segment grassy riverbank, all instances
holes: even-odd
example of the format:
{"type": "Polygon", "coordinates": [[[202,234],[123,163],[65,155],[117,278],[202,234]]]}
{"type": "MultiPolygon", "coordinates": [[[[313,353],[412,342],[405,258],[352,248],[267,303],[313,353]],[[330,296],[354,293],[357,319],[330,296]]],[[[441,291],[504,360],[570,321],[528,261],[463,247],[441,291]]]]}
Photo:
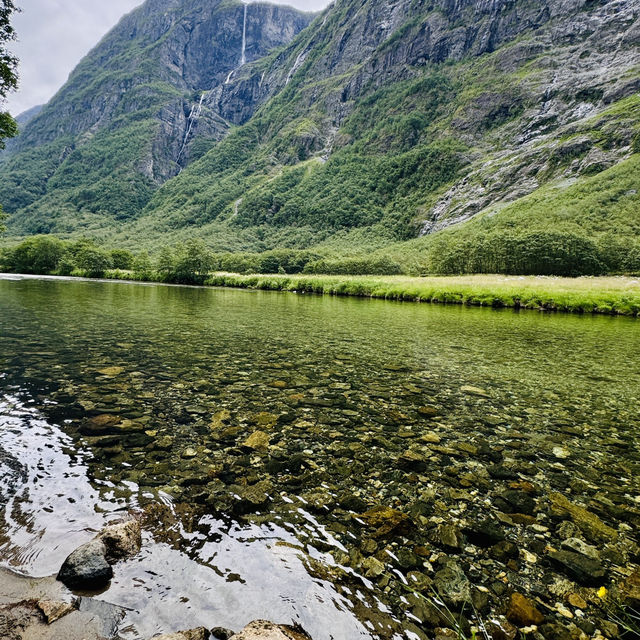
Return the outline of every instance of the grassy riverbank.
{"type": "MultiPolygon", "coordinates": [[[[640,278],[624,277],[591,277],[577,278],[500,276],[496,275],[445,276],[439,277],[283,275],[244,275],[228,273],[214,273],[204,280],[205,285],[237,288],[299,292],[340,296],[365,297],[390,300],[510,308],[539,309],[564,312],[640,316],[640,278]]],[[[131,279],[131,272],[109,272],[107,277],[118,279],[131,279]]]]}
{"type": "MultiPolygon", "coordinates": [[[[417,277],[399,276],[341,276],[214,273],[198,277],[199,283],[209,286],[358,297],[413,302],[422,302],[503,308],[526,309],[578,313],[591,313],[640,317],[640,277],[623,276],[568,278],[537,276],[478,275],[417,277]]],[[[126,270],[109,270],[99,277],[113,280],[155,282],[173,284],[155,272],[141,274],[126,270]]],[[[71,277],[88,277],[86,273],[76,269],[71,277]]]]}
{"type": "Polygon", "coordinates": [[[224,273],[213,275],[206,280],[206,284],[229,287],[306,292],[322,294],[367,297],[394,300],[514,308],[541,309],[568,312],[615,314],[634,316],[640,315],[640,278],[616,277],[583,278],[515,277],[492,275],[479,275],[447,277],[361,276],[315,276],[241,275],[224,273]]]}

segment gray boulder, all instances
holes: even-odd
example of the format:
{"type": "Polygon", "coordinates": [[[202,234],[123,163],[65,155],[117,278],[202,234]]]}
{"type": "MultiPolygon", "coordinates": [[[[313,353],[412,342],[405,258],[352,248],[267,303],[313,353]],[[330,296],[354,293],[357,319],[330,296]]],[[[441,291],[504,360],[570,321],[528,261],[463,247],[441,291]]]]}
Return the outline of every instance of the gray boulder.
{"type": "Polygon", "coordinates": [[[77,589],[98,590],[106,586],[113,575],[113,571],[106,558],[107,550],[103,542],[99,539],[95,539],[81,546],[69,555],[63,564],[56,578],[61,581],[68,587],[77,589]]]}

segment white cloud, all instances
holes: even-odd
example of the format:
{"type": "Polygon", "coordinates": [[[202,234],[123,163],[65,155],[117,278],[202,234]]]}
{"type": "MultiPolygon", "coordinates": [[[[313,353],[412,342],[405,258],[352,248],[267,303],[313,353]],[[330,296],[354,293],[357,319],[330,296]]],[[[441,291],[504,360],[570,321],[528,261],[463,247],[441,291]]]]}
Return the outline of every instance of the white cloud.
{"type": "MultiPolygon", "coordinates": [[[[41,0],[23,0],[20,4],[23,11],[14,17],[13,23],[18,33],[18,42],[12,43],[11,50],[20,60],[19,70],[20,88],[16,93],[10,95],[6,104],[1,107],[16,115],[35,105],[46,103],[64,83],[70,73],[80,60],[124,14],[141,4],[142,0],[41,0]]],[[[288,4],[303,10],[319,10],[328,5],[330,0],[272,0],[279,4],[288,4]]]]}

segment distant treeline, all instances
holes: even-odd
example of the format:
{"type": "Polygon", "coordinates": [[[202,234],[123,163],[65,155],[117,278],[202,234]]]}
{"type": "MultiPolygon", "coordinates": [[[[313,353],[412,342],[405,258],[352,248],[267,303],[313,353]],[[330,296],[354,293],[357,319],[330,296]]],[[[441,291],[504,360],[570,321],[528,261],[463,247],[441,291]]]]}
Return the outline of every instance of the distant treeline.
{"type": "Polygon", "coordinates": [[[213,253],[199,240],[191,240],[173,247],[164,247],[152,258],[145,252],[136,254],[124,249],[107,250],[88,239],[64,241],[52,236],[35,236],[0,252],[0,269],[18,273],[69,275],[102,277],[116,270],[135,279],[187,284],[202,284],[212,271],[245,274],[403,275],[496,273],[500,274],[574,276],[640,272],[640,246],[635,239],[605,234],[594,240],[575,234],[549,231],[516,235],[504,231],[478,235],[465,239],[455,236],[440,235],[417,255],[400,249],[389,255],[378,253],[362,257],[328,258],[312,251],[288,249],[273,250],[261,253],[213,253]]]}
{"type": "Polygon", "coordinates": [[[102,277],[114,270],[129,272],[135,279],[187,284],[201,284],[211,272],[283,274],[295,274],[302,273],[317,274],[390,275],[403,273],[402,266],[387,257],[352,258],[339,260],[329,260],[311,251],[291,250],[286,249],[269,251],[261,253],[213,253],[199,240],[191,240],[173,247],[164,247],[152,258],[145,252],[137,254],[121,249],[106,250],[91,240],[64,241],[51,236],[36,236],[0,252],[0,267],[9,272],[35,274],[74,275],[92,277],[102,277]]]}

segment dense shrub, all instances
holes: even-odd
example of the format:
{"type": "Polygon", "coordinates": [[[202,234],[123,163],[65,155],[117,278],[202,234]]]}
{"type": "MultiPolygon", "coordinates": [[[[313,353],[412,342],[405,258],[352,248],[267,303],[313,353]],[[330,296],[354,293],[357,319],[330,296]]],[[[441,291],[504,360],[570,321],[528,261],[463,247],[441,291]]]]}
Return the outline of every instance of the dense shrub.
{"type": "Polygon", "coordinates": [[[6,251],[5,258],[5,267],[12,271],[20,273],[49,274],[56,270],[65,252],[65,244],[55,237],[45,236],[37,236],[28,239],[13,248],[6,251]]]}
{"type": "Polygon", "coordinates": [[[177,245],[173,250],[165,246],[160,252],[156,262],[156,269],[158,277],[167,282],[186,284],[202,284],[208,274],[214,267],[213,256],[201,240],[191,239],[184,244],[177,245]]]}
{"type": "Polygon", "coordinates": [[[607,272],[611,273],[630,272],[636,272],[640,270],[640,243],[632,237],[623,237],[611,233],[607,233],[600,237],[597,242],[598,251],[599,257],[607,272]]]}
{"type": "Polygon", "coordinates": [[[100,248],[88,245],[83,247],[77,252],[75,257],[76,265],[89,277],[100,277],[104,276],[107,270],[113,268],[113,262],[110,254],[106,251],[100,248]]]}
{"type": "Polygon", "coordinates": [[[444,235],[434,242],[429,252],[428,270],[434,273],[447,274],[482,273],[498,273],[518,275],[544,275],[567,276],[594,275],[605,273],[607,269],[600,258],[597,246],[592,240],[572,233],[554,232],[540,232],[518,235],[507,232],[477,235],[466,239],[444,235]]]}
{"type": "Polygon", "coordinates": [[[134,277],[139,280],[148,280],[153,278],[153,267],[149,254],[145,251],[135,256],[132,265],[132,269],[134,273],[134,277]]]}
{"type": "Polygon", "coordinates": [[[132,269],[132,267],[134,260],[134,255],[129,251],[121,249],[115,249],[110,252],[113,265],[113,268],[117,269],[128,270],[132,269]]]}
{"type": "Polygon", "coordinates": [[[227,272],[244,274],[255,273],[259,272],[259,254],[235,253],[229,253],[225,254],[218,254],[214,256],[214,269],[227,272]]]}
{"type": "Polygon", "coordinates": [[[236,253],[214,254],[212,258],[213,270],[244,274],[255,273],[273,274],[277,273],[290,274],[301,273],[309,262],[320,259],[319,255],[309,251],[289,249],[281,249],[258,253],[236,253]]]}

